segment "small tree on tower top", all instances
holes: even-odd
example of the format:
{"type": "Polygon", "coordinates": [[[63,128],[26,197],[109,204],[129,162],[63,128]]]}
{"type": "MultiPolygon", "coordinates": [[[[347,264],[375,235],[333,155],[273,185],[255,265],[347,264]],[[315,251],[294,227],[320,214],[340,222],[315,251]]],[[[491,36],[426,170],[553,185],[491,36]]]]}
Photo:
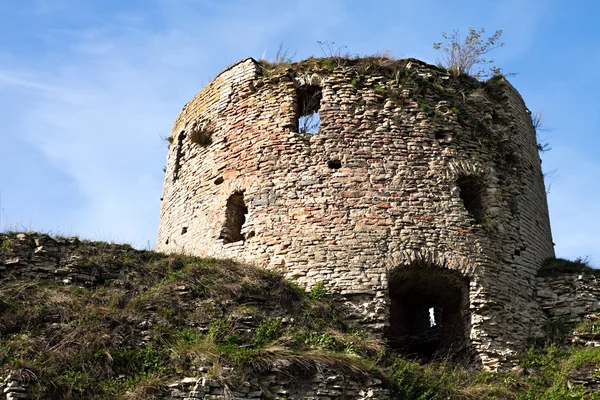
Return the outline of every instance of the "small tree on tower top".
{"type": "Polygon", "coordinates": [[[503,47],[504,43],[499,41],[502,34],[502,29],[497,30],[494,34],[486,39],[483,38],[485,31],[484,27],[478,30],[471,27],[468,35],[462,43],[458,30],[454,30],[450,35],[442,31],[443,42],[437,42],[433,44],[434,49],[441,51],[442,57],[437,61],[440,65],[452,71],[456,74],[467,74],[477,79],[481,79],[498,74],[502,74],[502,69],[494,65],[494,60],[484,57],[491,51],[499,47],[503,47]]]}

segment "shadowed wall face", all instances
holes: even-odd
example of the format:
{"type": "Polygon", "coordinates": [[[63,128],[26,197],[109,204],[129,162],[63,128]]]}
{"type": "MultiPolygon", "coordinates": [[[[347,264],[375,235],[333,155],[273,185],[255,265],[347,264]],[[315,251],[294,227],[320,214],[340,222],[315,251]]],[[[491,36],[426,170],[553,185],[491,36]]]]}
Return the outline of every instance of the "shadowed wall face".
{"type": "Polygon", "coordinates": [[[273,66],[246,59],[225,70],[185,106],[173,126],[173,140],[168,156],[157,248],[162,251],[183,251],[198,255],[232,258],[277,270],[307,289],[320,281],[347,306],[348,318],[379,334],[392,332],[396,338],[418,332],[435,333],[434,347],[421,353],[429,358],[442,351],[467,351],[490,370],[510,359],[542,325],[545,319],[534,299],[536,274],[542,260],[553,255],[547,204],[535,134],[528,111],[518,93],[501,77],[482,83],[415,60],[363,59],[349,60],[312,59],[291,65],[273,66]],[[210,141],[199,144],[190,138],[199,127],[210,127],[210,141]],[[411,272],[403,278],[393,278],[401,266],[425,273],[411,272]],[[431,308],[437,329],[426,326],[431,308]],[[444,283],[449,270],[453,275],[448,284],[444,283]],[[398,283],[415,278],[413,284],[398,283]]]}

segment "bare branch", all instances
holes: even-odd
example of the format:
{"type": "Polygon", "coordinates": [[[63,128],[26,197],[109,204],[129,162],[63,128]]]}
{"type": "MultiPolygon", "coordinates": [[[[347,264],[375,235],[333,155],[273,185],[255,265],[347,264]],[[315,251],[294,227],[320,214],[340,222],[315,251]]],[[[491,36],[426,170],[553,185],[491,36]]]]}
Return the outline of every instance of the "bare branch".
{"type": "Polygon", "coordinates": [[[503,47],[504,43],[499,41],[503,30],[498,30],[490,37],[483,39],[484,27],[479,30],[471,27],[468,35],[462,42],[458,29],[449,34],[442,32],[443,41],[434,43],[432,48],[441,51],[442,55],[438,63],[457,74],[465,74],[480,79],[499,73],[502,73],[502,69],[494,65],[494,60],[483,57],[493,50],[499,47],[503,47]]]}

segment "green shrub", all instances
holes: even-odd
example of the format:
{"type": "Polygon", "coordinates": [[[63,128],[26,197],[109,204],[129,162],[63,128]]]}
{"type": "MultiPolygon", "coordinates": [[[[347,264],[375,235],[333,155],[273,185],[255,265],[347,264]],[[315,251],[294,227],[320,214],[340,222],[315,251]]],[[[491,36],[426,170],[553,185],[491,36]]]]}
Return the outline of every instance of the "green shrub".
{"type": "Polygon", "coordinates": [[[389,90],[387,87],[380,85],[376,85],[373,90],[375,94],[383,96],[387,96],[389,94],[389,90]]]}
{"type": "Polygon", "coordinates": [[[338,64],[338,63],[335,58],[327,57],[329,58],[324,58],[319,60],[319,65],[331,72],[333,72],[338,64]]]}
{"type": "Polygon", "coordinates": [[[323,299],[326,295],[327,293],[325,288],[325,284],[322,282],[317,282],[311,289],[309,293],[309,297],[315,300],[319,300],[323,299]]]}
{"type": "Polygon", "coordinates": [[[443,93],[444,94],[452,94],[456,93],[456,90],[452,88],[443,86],[439,83],[437,82],[433,82],[432,81],[431,86],[438,91],[443,93]]]}
{"type": "Polygon", "coordinates": [[[166,367],[164,358],[155,347],[152,343],[142,348],[116,351],[111,355],[113,360],[115,372],[126,375],[155,373],[163,371],[166,367]]]}
{"type": "Polygon", "coordinates": [[[521,357],[521,365],[525,370],[528,376],[527,381],[528,387],[526,392],[520,398],[527,400],[599,399],[600,393],[594,394],[581,385],[576,384],[570,379],[571,374],[576,373],[581,367],[589,367],[596,368],[600,367],[600,348],[578,349],[571,347],[560,347],[555,343],[550,343],[541,348],[532,348],[521,357]]]}
{"type": "Polygon", "coordinates": [[[332,335],[328,333],[322,334],[309,334],[305,340],[305,344],[325,349],[334,350],[336,347],[336,340],[332,335]]]}
{"type": "Polygon", "coordinates": [[[213,319],[210,323],[209,330],[207,335],[210,340],[217,344],[224,343],[226,338],[230,336],[234,331],[234,327],[233,323],[230,319],[226,318],[221,318],[219,319],[213,319]]]}
{"type": "Polygon", "coordinates": [[[600,319],[587,319],[578,324],[575,328],[576,332],[594,335],[599,335],[600,337],[600,319]]]}
{"type": "Polygon", "coordinates": [[[445,399],[438,394],[438,388],[430,382],[426,380],[421,366],[415,362],[405,360],[397,357],[393,364],[388,368],[389,378],[391,382],[393,392],[397,398],[405,399],[424,400],[440,400],[445,399]]]}
{"type": "Polygon", "coordinates": [[[180,343],[186,345],[186,346],[193,345],[200,343],[204,341],[206,337],[202,334],[195,331],[191,329],[183,329],[178,332],[176,340],[180,343]]]}
{"type": "Polygon", "coordinates": [[[58,384],[64,387],[65,391],[72,396],[79,396],[91,389],[90,387],[91,385],[90,378],[88,374],[76,368],[71,367],[62,374],[58,379],[58,384]]]}
{"type": "Polygon", "coordinates": [[[277,318],[268,318],[262,321],[261,321],[254,334],[253,343],[255,347],[263,347],[277,339],[281,336],[281,320],[277,318]]]}

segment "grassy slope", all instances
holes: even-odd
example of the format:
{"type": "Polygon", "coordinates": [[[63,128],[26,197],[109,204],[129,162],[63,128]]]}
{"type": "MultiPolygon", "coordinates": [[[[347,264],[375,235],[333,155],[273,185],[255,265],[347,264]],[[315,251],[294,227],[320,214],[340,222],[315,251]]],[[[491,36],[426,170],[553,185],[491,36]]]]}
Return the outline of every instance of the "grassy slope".
{"type": "Polygon", "coordinates": [[[202,372],[235,384],[271,369],[274,365],[292,374],[309,374],[322,367],[330,367],[359,379],[366,376],[378,376],[387,381],[398,399],[600,399],[600,394],[591,394],[568,378],[600,367],[600,348],[592,349],[563,348],[551,344],[533,349],[524,355],[521,373],[476,373],[463,368],[440,363],[421,365],[387,353],[381,343],[343,322],[343,318],[319,284],[308,294],[270,272],[228,261],[132,251],[123,253],[119,261],[128,266],[121,278],[97,287],[83,288],[44,281],[34,282],[8,279],[0,283],[0,377],[10,370],[19,371],[38,397],[44,399],[88,399],[151,398],[150,393],[159,394],[165,385],[185,376],[197,376],[202,372]]]}

